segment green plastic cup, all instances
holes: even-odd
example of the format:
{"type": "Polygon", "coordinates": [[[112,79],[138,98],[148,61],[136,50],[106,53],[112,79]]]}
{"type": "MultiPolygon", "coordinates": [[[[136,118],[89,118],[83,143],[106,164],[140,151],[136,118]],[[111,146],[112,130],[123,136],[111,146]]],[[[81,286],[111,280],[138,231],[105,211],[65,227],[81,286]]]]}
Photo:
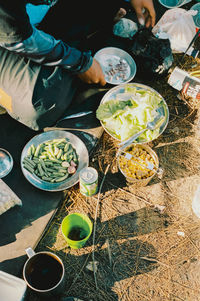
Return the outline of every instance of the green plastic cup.
{"type": "Polygon", "coordinates": [[[69,246],[73,249],[78,249],[83,247],[90,236],[92,232],[93,226],[93,224],[90,219],[86,215],[79,213],[73,213],[68,215],[62,220],[61,227],[62,233],[69,246]]]}

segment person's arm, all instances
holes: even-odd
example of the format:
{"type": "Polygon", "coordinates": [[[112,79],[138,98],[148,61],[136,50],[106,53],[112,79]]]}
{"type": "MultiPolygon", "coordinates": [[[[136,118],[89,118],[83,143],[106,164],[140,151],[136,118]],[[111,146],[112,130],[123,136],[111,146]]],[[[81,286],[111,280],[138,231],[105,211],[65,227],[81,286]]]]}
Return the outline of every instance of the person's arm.
{"type": "Polygon", "coordinates": [[[89,84],[93,83],[102,85],[106,84],[102,69],[96,60],[91,56],[91,52],[82,52],[75,48],[69,46],[61,40],[57,40],[52,36],[41,31],[33,27],[33,32],[31,36],[27,39],[21,42],[9,44],[5,43],[0,43],[0,46],[7,49],[7,50],[15,52],[28,58],[32,60],[37,63],[48,66],[60,66],[65,69],[69,72],[78,75],[81,80],[89,84]]]}
{"type": "Polygon", "coordinates": [[[154,7],[153,0],[130,0],[130,2],[132,6],[136,13],[138,20],[141,25],[145,25],[147,27],[153,27],[155,24],[156,15],[154,7]]]}
{"type": "Polygon", "coordinates": [[[83,72],[90,68],[92,64],[92,58],[90,52],[82,52],[77,49],[69,47],[69,46],[60,40],[56,40],[50,35],[43,32],[33,27],[33,32],[31,36],[27,39],[21,42],[8,44],[9,43],[0,43],[0,46],[10,51],[17,53],[26,57],[40,64],[51,66],[61,66],[66,69],[74,73],[83,72]]]}
{"type": "Polygon", "coordinates": [[[48,66],[60,66],[65,69],[69,72],[78,75],[81,80],[87,83],[93,83],[102,85],[106,84],[102,69],[96,60],[91,56],[91,52],[82,52],[75,48],[69,46],[61,40],[57,40],[52,36],[41,31],[33,27],[33,32],[31,36],[27,39],[21,42],[9,44],[5,43],[0,43],[0,46],[7,49],[7,50],[15,52],[28,58],[34,61],[34,62],[48,66]]]}

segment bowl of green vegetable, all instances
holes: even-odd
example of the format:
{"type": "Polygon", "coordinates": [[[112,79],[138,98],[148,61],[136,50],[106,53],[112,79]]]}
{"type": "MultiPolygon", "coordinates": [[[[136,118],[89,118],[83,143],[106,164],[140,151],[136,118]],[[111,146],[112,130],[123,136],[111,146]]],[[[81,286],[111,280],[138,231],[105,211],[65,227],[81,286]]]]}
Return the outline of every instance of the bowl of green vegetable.
{"type": "Polygon", "coordinates": [[[33,185],[41,190],[50,191],[61,191],[69,188],[79,182],[79,174],[82,169],[88,166],[89,162],[89,155],[86,147],[82,140],[70,132],[58,130],[54,130],[52,131],[45,132],[35,136],[25,145],[21,155],[21,169],[26,179],[33,185]]]}
{"type": "Polygon", "coordinates": [[[167,127],[169,120],[169,110],[165,100],[158,92],[149,86],[137,83],[125,83],[117,86],[111,89],[104,95],[96,112],[96,117],[100,120],[101,124],[105,131],[115,139],[121,141],[125,141],[134,135],[146,128],[148,123],[154,121],[158,109],[162,109],[164,115],[160,124],[153,130],[146,129],[133,143],[145,143],[153,141],[161,135],[167,127]]]}

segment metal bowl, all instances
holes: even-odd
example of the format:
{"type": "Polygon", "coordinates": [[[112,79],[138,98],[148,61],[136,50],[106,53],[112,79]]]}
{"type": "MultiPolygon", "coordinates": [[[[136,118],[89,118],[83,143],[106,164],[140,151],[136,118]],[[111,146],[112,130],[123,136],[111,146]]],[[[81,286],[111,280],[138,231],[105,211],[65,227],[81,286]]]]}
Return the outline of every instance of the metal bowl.
{"type": "Polygon", "coordinates": [[[5,176],[12,170],[13,166],[13,159],[11,155],[7,150],[0,148],[0,178],[3,178],[5,176]]]}
{"type": "Polygon", "coordinates": [[[94,57],[100,64],[104,74],[107,83],[115,85],[117,85],[130,82],[135,76],[136,72],[136,64],[133,58],[125,51],[119,48],[111,47],[105,47],[97,52],[94,56],[94,57]]]}
{"type": "MultiPolygon", "coordinates": [[[[154,166],[152,174],[149,177],[138,179],[134,177],[127,176],[126,171],[121,167],[120,162],[120,157],[125,155],[133,144],[130,145],[130,146],[126,148],[122,151],[119,150],[117,154],[117,161],[118,167],[120,171],[126,179],[127,184],[133,185],[133,186],[137,187],[146,186],[157,173],[159,168],[159,160],[157,155],[155,151],[147,145],[144,144],[136,145],[135,146],[138,150],[141,149],[145,151],[150,155],[154,162],[154,166]]],[[[137,164],[136,162],[132,164],[136,164],[135,166],[137,166],[137,164]]],[[[135,159],[133,157],[133,163],[135,159]]]]}
{"type": "Polygon", "coordinates": [[[184,0],[159,0],[160,4],[167,8],[178,8],[182,6],[188,2],[190,1],[184,0]]]}
{"type": "Polygon", "coordinates": [[[49,191],[62,191],[71,187],[79,182],[79,173],[83,168],[88,166],[89,162],[89,156],[88,151],[85,145],[82,140],[75,135],[69,132],[60,130],[56,130],[54,131],[50,131],[34,136],[25,146],[22,152],[21,157],[21,168],[24,175],[29,182],[34,186],[42,190],[49,191]],[[54,139],[58,139],[59,138],[66,138],[72,145],[75,148],[78,155],[78,159],[79,163],[76,171],[73,175],[62,182],[55,183],[51,183],[44,181],[35,175],[31,173],[23,167],[23,161],[27,154],[29,147],[33,144],[36,146],[46,141],[54,139]]]}
{"type": "MultiPolygon", "coordinates": [[[[157,91],[150,87],[149,86],[137,83],[130,83],[126,84],[122,84],[109,90],[104,96],[102,99],[100,104],[104,103],[112,99],[117,99],[118,95],[125,92],[125,88],[128,84],[129,87],[134,87],[139,90],[142,89],[156,93],[161,99],[161,101],[160,103],[163,108],[165,118],[160,126],[159,133],[154,139],[150,140],[146,140],[138,138],[136,143],[145,143],[150,142],[154,140],[160,136],[163,133],[167,126],[169,121],[169,110],[167,104],[164,99],[157,91]]],[[[105,131],[116,140],[120,141],[120,139],[107,129],[102,121],[100,121],[101,124],[105,131]]]]}

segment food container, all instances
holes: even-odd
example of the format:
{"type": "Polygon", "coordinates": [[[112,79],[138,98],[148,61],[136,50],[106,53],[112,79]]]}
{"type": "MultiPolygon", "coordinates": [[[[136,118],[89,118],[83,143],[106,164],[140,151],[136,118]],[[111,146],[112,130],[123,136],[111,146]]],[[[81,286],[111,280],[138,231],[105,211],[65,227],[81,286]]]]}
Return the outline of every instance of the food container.
{"type": "Polygon", "coordinates": [[[62,233],[68,245],[69,246],[73,249],[78,249],[83,247],[84,246],[91,235],[92,234],[93,224],[89,217],[86,215],[81,213],[75,212],[66,216],[63,220],[61,226],[62,233]]]}
{"type": "Polygon", "coordinates": [[[1,271],[0,272],[0,300],[3,301],[23,301],[25,296],[25,294],[27,287],[26,282],[22,279],[8,273],[1,271]]]}
{"type": "Polygon", "coordinates": [[[92,167],[85,167],[80,171],[79,178],[80,193],[86,196],[90,196],[95,195],[98,191],[98,173],[96,169],[92,167]]]}
{"type": "Polygon", "coordinates": [[[119,48],[113,47],[105,47],[97,52],[94,57],[99,63],[100,64],[104,74],[107,83],[114,85],[118,85],[124,83],[130,82],[135,76],[136,72],[136,64],[133,58],[125,51],[119,48]]]}
{"type": "Polygon", "coordinates": [[[167,8],[171,8],[180,7],[192,1],[190,0],[159,0],[160,4],[161,4],[165,7],[167,8]]]}
{"type": "MultiPolygon", "coordinates": [[[[130,131],[131,125],[126,122],[130,120],[129,115],[125,114],[126,115],[124,123],[117,127],[122,133],[124,133],[129,130],[129,136],[122,139],[116,132],[112,127],[114,123],[110,121],[110,116],[106,119],[108,120],[98,117],[98,111],[100,112],[102,105],[106,105],[107,102],[117,101],[122,102],[127,102],[132,99],[136,98],[136,101],[143,106],[145,97],[144,92],[150,95],[150,99],[153,100],[152,95],[161,100],[157,107],[162,108],[164,113],[164,118],[162,122],[156,130],[152,138],[148,135],[148,138],[140,136],[136,139],[134,143],[148,143],[156,139],[163,133],[167,126],[169,121],[169,110],[166,102],[162,96],[155,90],[149,86],[138,83],[125,83],[127,84],[122,84],[112,88],[104,95],[96,112],[98,118],[101,124],[104,129],[110,136],[119,141],[123,141],[126,140],[136,133],[130,131]],[[144,97],[138,100],[137,94],[139,95],[140,92],[144,97]]],[[[115,116],[113,121],[115,122],[120,119],[123,120],[122,118],[117,118],[116,113],[112,116],[115,116]]],[[[109,106],[104,110],[105,113],[109,113],[109,106]]],[[[138,133],[142,128],[144,127],[138,127],[138,133]]],[[[110,106],[111,110],[113,107],[111,104],[110,106]]],[[[120,114],[122,111],[118,110],[120,114]]],[[[146,127],[145,124],[141,125],[146,127]]],[[[137,113],[136,112],[135,117],[137,113]]]]}
{"type": "MultiPolygon", "coordinates": [[[[62,191],[69,188],[73,186],[79,182],[79,174],[82,169],[88,166],[89,160],[89,155],[86,146],[82,140],[76,135],[66,131],[58,130],[53,130],[51,131],[45,132],[35,136],[26,144],[22,152],[21,157],[21,165],[22,171],[26,179],[34,186],[42,190],[54,192],[55,191],[62,191]],[[60,182],[49,182],[41,178],[35,174],[25,168],[24,164],[25,158],[27,158],[31,145],[34,145],[36,149],[40,145],[49,141],[53,140],[56,139],[66,139],[71,145],[75,150],[78,157],[78,163],[77,167],[76,172],[69,177],[60,182]]],[[[57,164],[58,154],[57,159],[53,158],[53,162],[57,164]]],[[[40,155],[37,158],[42,159],[40,155]]]]}
{"type": "Polygon", "coordinates": [[[6,150],[2,148],[0,148],[0,178],[3,178],[5,176],[12,170],[13,166],[13,159],[10,153],[6,150]]]}
{"type": "Polygon", "coordinates": [[[126,178],[127,184],[136,186],[137,187],[146,186],[154,176],[158,173],[159,169],[159,160],[157,155],[155,151],[146,144],[132,144],[123,150],[119,150],[117,154],[117,161],[118,167],[120,171],[124,176],[126,178]],[[129,156],[132,155],[132,159],[131,156],[129,156]]]}

